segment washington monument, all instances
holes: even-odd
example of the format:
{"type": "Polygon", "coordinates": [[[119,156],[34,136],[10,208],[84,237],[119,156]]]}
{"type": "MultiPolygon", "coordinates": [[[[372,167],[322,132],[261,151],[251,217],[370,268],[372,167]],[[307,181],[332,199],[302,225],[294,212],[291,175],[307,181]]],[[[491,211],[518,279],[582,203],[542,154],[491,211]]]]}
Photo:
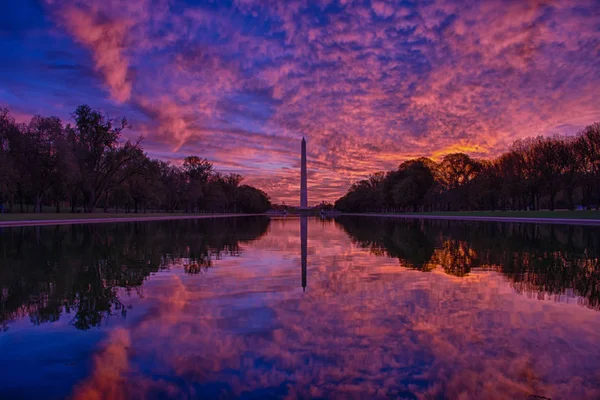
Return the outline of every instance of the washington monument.
{"type": "Polygon", "coordinates": [[[304,136],[301,143],[301,176],[300,199],[300,208],[304,209],[308,208],[307,189],[307,171],[306,148],[306,142],[304,136]]]}
{"type": "MultiPolygon", "coordinates": [[[[300,217],[301,235],[301,263],[302,283],[303,291],[306,291],[307,281],[307,225],[308,223],[307,216],[304,215],[300,217]]],[[[307,171],[306,148],[306,142],[304,136],[301,143],[301,177],[300,200],[300,209],[308,209],[307,200],[307,171]]]]}

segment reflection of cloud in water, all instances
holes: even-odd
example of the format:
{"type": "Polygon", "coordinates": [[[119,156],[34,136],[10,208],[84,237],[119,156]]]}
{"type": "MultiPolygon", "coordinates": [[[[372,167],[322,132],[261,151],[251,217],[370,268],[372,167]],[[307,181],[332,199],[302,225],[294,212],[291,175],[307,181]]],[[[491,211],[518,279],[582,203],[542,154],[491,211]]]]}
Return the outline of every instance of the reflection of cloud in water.
{"type": "Polygon", "coordinates": [[[101,399],[108,398],[117,400],[125,398],[122,388],[127,382],[125,375],[129,368],[129,364],[127,351],[131,344],[129,333],[126,329],[119,328],[114,330],[109,336],[104,348],[94,357],[94,369],[95,373],[87,380],[75,389],[75,399],[101,399]]]}
{"type": "Polygon", "coordinates": [[[498,271],[511,280],[511,284],[517,292],[542,299],[551,298],[560,301],[574,301],[591,308],[600,310],[600,232],[597,227],[560,225],[515,224],[500,222],[438,221],[432,220],[408,220],[384,218],[342,217],[337,220],[342,228],[351,236],[360,247],[368,249],[375,255],[387,255],[398,259],[401,266],[422,271],[431,271],[439,267],[447,274],[463,277],[474,271],[491,270],[498,271]]]}
{"type": "Polygon", "coordinates": [[[61,226],[31,227],[8,229],[0,232],[0,331],[9,329],[8,321],[17,320],[28,316],[34,324],[55,323],[65,314],[70,314],[71,324],[79,329],[85,330],[99,325],[111,315],[126,316],[129,310],[125,294],[143,292],[144,281],[152,274],[172,266],[181,267],[190,274],[199,273],[213,266],[215,262],[224,257],[241,256],[240,244],[250,242],[265,234],[269,224],[268,217],[238,217],[231,218],[61,226]],[[119,288],[127,289],[118,296],[119,288]]]}
{"type": "Polygon", "coordinates": [[[435,271],[428,274],[399,268],[397,259],[374,257],[351,243],[350,239],[335,226],[310,221],[308,272],[311,290],[302,294],[298,286],[300,271],[299,247],[275,246],[292,225],[298,245],[298,220],[271,225],[270,234],[244,247],[244,258],[221,259],[219,267],[198,278],[185,277],[178,271],[157,275],[144,286],[151,311],[124,333],[114,333],[98,356],[93,374],[78,392],[117,395],[104,389],[117,387],[130,398],[145,398],[151,394],[169,397],[265,396],[309,397],[375,397],[397,396],[429,398],[441,395],[451,398],[525,398],[529,393],[555,398],[599,398],[597,356],[600,352],[600,322],[596,311],[569,304],[534,300],[518,295],[503,276],[493,271],[472,272],[463,279],[435,271]],[[121,375],[104,371],[119,368],[101,360],[117,358],[121,366],[121,353],[111,347],[128,347],[124,337],[129,337],[127,372],[121,375]]]}

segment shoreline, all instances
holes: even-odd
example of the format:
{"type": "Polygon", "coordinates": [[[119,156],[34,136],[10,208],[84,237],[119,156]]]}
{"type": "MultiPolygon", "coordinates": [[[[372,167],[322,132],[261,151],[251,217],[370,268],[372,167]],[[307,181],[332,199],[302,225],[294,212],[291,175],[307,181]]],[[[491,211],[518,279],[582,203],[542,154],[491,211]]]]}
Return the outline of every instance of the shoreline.
{"type": "Polygon", "coordinates": [[[421,219],[440,220],[472,221],[522,223],[556,224],[571,225],[593,225],[600,226],[600,219],[562,218],[538,217],[525,217],[503,216],[477,216],[455,215],[440,215],[418,214],[396,214],[374,213],[344,213],[341,215],[356,216],[361,216],[385,218],[421,219]]]}
{"type": "MultiPolygon", "coordinates": [[[[114,216],[82,218],[44,219],[0,220],[0,228],[36,226],[67,225],[109,223],[132,222],[200,219],[241,217],[254,216],[265,216],[270,218],[277,215],[270,215],[266,213],[245,214],[229,213],[222,214],[171,215],[163,215],[153,216],[149,215],[129,216],[114,216]]],[[[334,216],[356,216],[367,217],[436,220],[472,221],[491,222],[526,223],[600,226],[600,219],[592,218],[537,217],[497,216],[455,215],[409,214],[365,213],[341,213],[334,216]]],[[[299,215],[289,214],[287,216],[294,217],[299,215]]]]}
{"type": "Polygon", "coordinates": [[[154,221],[180,220],[191,219],[226,218],[238,217],[257,216],[262,216],[267,214],[237,214],[229,213],[227,214],[186,215],[174,215],[170,216],[166,215],[156,216],[119,217],[91,218],[72,218],[48,220],[41,219],[35,220],[20,220],[6,221],[0,220],[0,228],[35,226],[64,225],[108,223],[133,222],[154,221]]]}

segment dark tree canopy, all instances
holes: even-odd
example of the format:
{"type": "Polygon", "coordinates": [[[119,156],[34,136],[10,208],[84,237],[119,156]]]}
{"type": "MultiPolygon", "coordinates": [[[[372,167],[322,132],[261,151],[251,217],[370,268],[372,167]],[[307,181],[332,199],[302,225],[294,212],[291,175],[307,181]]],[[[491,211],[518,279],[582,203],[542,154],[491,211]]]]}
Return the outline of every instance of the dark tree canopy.
{"type": "Polygon", "coordinates": [[[516,141],[507,152],[492,160],[479,160],[462,153],[448,154],[438,163],[426,158],[411,160],[402,163],[397,170],[387,172],[381,179],[367,179],[354,183],[345,195],[336,201],[335,206],[338,210],[346,212],[359,212],[509,210],[531,210],[565,208],[600,208],[600,122],[587,127],[576,135],[569,137],[536,137],[516,141]]]}
{"type": "Polygon", "coordinates": [[[149,158],[143,149],[141,138],[134,142],[124,139],[123,132],[129,127],[126,119],[112,119],[86,105],[80,105],[71,116],[75,124],[64,125],[58,118],[34,116],[28,124],[17,124],[7,109],[0,109],[0,205],[7,203],[9,211],[16,211],[15,204],[20,205],[20,211],[24,212],[33,204],[33,212],[41,212],[44,207],[54,206],[57,213],[67,203],[72,211],[94,212],[100,207],[105,211],[109,210],[135,212],[150,210],[168,212],[248,212],[259,213],[267,211],[271,205],[268,195],[258,189],[245,185],[240,187],[243,177],[238,174],[219,174],[207,159],[195,155],[184,158],[182,166],[173,165],[163,161],[149,158]]]}

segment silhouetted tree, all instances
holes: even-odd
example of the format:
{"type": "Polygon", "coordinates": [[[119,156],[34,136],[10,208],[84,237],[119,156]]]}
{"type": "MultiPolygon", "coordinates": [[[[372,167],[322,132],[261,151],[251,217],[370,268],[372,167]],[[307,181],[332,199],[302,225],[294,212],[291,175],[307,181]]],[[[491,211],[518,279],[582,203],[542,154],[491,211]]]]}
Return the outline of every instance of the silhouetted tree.
{"type": "Polygon", "coordinates": [[[384,205],[382,192],[383,188],[383,183],[385,179],[385,175],[382,171],[369,176],[368,178],[357,182],[352,185],[347,194],[336,202],[336,208],[345,211],[351,210],[361,212],[381,210],[383,203],[384,205]]]}
{"type": "Polygon", "coordinates": [[[19,129],[14,120],[7,109],[0,109],[0,203],[9,202],[11,210],[18,190],[18,185],[20,174],[16,163],[14,151],[11,151],[11,143],[14,138],[20,134],[19,129]]]}
{"type": "Polygon", "coordinates": [[[122,132],[128,127],[126,118],[118,121],[107,117],[85,105],[77,107],[73,115],[76,125],[73,138],[76,157],[79,161],[81,174],[80,179],[80,186],[83,195],[84,207],[87,212],[93,212],[102,196],[114,187],[124,182],[133,171],[127,167],[133,162],[140,156],[140,141],[133,143],[128,140],[124,145],[120,143],[122,132]]]}
{"type": "Polygon", "coordinates": [[[522,139],[514,142],[509,151],[492,160],[476,160],[463,153],[447,154],[438,165],[430,159],[422,158],[402,163],[397,170],[390,171],[374,185],[371,179],[359,180],[351,186],[346,194],[335,202],[336,209],[347,212],[486,210],[537,210],[543,207],[553,210],[559,206],[575,209],[577,205],[600,208],[600,122],[587,127],[574,137],[539,137],[522,139]]]}
{"type": "Polygon", "coordinates": [[[595,123],[587,127],[580,133],[574,145],[577,153],[581,155],[582,159],[582,167],[584,179],[584,205],[589,206],[594,200],[596,209],[600,209],[600,123],[595,123]],[[595,197],[591,201],[591,193],[595,192],[595,197]]]}
{"type": "Polygon", "coordinates": [[[221,174],[214,171],[213,166],[207,159],[196,156],[185,157],[182,167],[151,159],[143,152],[141,139],[134,143],[122,137],[123,131],[128,127],[126,119],[118,120],[112,119],[86,105],[78,106],[72,116],[76,124],[63,126],[59,118],[34,116],[28,124],[17,124],[7,109],[0,109],[0,205],[8,202],[11,212],[15,201],[20,203],[20,211],[25,212],[29,204],[34,204],[34,211],[40,212],[43,205],[54,204],[58,213],[64,200],[70,202],[72,212],[76,212],[79,206],[83,206],[84,211],[93,212],[98,206],[103,207],[105,212],[112,208],[118,211],[136,212],[148,210],[202,212],[238,212],[245,210],[264,212],[270,208],[270,200],[264,192],[248,186],[239,186],[244,177],[238,174],[221,174]]]}
{"type": "Polygon", "coordinates": [[[416,211],[423,205],[425,195],[430,189],[434,182],[434,177],[431,168],[432,164],[425,159],[409,160],[401,164],[397,171],[392,171],[387,174],[383,183],[383,190],[384,202],[388,209],[410,210],[416,211]]]}

